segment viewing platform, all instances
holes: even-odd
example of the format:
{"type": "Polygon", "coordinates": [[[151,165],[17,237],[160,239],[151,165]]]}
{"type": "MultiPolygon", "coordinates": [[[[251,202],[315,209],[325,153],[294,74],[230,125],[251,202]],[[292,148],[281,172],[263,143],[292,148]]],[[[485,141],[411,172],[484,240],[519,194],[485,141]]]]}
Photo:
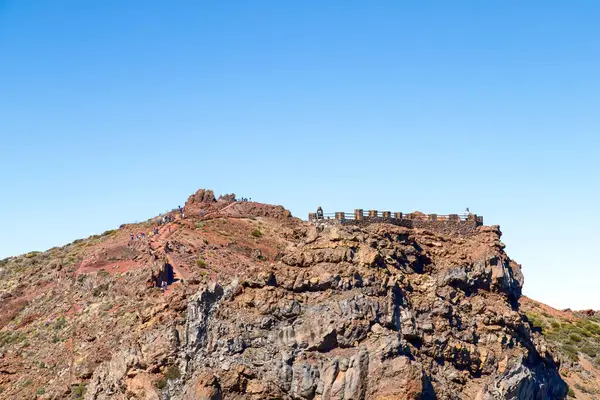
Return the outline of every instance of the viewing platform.
{"type": "Polygon", "coordinates": [[[326,222],[333,222],[345,225],[351,225],[364,226],[376,223],[386,223],[411,228],[418,228],[427,229],[444,233],[456,233],[466,235],[473,234],[478,226],[483,226],[483,217],[475,214],[450,214],[446,215],[432,214],[426,214],[418,212],[405,214],[401,212],[370,210],[366,212],[362,209],[355,209],[354,212],[346,212],[324,213],[320,216],[315,213],[309,213],[308,220],[315,223],[326,222]]]}

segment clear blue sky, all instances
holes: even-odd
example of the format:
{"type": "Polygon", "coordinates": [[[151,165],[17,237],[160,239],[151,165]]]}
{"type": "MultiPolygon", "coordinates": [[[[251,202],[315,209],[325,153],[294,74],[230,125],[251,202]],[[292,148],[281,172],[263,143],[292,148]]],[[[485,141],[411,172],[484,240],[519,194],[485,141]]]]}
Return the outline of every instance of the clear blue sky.
{"type": "Polygon", "coordinates": [[[327,211],[369,208],[446,213],[463,211],[466,206],[485,217],[486,224],[501,224],[509,255],[523,264],[526,294],[557,307],[600,308],[600,265],[596,251],[600,245],[599,179],[600,83],[600,3],[593,1],[139,1],[46,1],[0,0],[0,206],[4,211],[0,233],[0,257],[44,249],[152,216],[183,203],[189,194],[202,187],[284,205],[301,218],[320,204],[327,211]]]}

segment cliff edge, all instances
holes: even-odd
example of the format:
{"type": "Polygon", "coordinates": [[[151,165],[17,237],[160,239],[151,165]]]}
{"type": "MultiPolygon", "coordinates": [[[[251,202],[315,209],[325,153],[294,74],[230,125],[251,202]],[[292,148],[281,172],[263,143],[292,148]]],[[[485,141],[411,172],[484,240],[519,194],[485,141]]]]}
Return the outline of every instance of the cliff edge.
{"type": "Polygon", "coordinates": [[[344,225],[335,221],[305,222],[291,216],[283,207],[235,200],[234,194],[216,199],[210,190],[192,195],[181,212],[173,211],[172,218],[133,224],[59,248],[0,261],[0,387],[7,398],[166,399],[480,399],[564,399],[568,388],[559,373],[560,364],[551,347],[520,310],[522,275],[520,267],[505,254],[498,227],[479,226],[468,236],[381,223],[362,226],[344,225]],[[164,292],[152,285],[152,277],[170,267],[173,276],[164,292]],[[150,229],[152,234],[137,237],[150,229]]]}

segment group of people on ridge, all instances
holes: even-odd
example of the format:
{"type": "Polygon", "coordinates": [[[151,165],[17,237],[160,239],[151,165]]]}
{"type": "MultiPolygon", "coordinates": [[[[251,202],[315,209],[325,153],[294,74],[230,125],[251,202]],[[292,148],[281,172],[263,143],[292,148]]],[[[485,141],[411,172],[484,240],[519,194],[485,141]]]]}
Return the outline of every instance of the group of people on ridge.
{"type": "Polygon", "coordinates": [[[157,221],[156,221],[159,226],[169,223],[174,221],[175,218],[171,215],[168,214],[163,216],[161,215],[159,215],[159,217],[157,221]]]}
{"type": "MultiPolygon", "coordinates": [[[[130,235],[130,241],[137,241],[146,239],[147,236],[149,238],[153,236],[158,236],[159,232],[159,228],[156,225],[153,229],[146,234],[145,232],[141,232],[136,234],[132,233],[130,235]]],[[[171,228],[169,225],[169,230],[170,232],[171,228]]]]}
{"type": "MultiPolygon", "coordinates": [[[[136,234],[132,233],[130,235],[130,241],[137,241],[145,239],[147,237],[157,236],[159,233],[159,227],[175,221],[175,216],[168,214],[164,215],[160,214],[158,218],[155,221],[157,225],[150,231],[148,233],[142,232],[136,234]]],[[[184,217],[183,208],[180,206],[178,206],[178,211],[181,219],[185,218],[184,217]]],[[[168,230],[171,231],[171,227],[169,226],[168,230]]]]}

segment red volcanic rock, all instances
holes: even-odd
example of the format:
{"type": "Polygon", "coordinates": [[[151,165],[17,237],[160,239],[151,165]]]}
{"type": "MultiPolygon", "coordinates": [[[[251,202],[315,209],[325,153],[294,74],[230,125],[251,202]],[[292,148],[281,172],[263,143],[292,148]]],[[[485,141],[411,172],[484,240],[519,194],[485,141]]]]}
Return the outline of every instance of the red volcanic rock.
{"type": "Polygon", "coordinates": [[[559,367],[547,342],[518,309],[523,279],[519,266],[505,254],[498,228],[478,227],[468,235],[378,223],[363,226],[343,225],[336,221],[302,222],[281,206],[235,200],[234,194],[216,198],[211,190],[199,190],[187,199],[183,217],[157,227],[153,219],[97,235],[42,253],[33,253],[0,261],[0,398],[15,399],[83,397],[91,399],[254,400],[275,398],[312,400],[429,399],[564,399],[567,389],[558,372],[559,367]],[[159,276],[167,285],[164,291],[158,285],[159,276]]]}
{"type": "Polygon", "coordinates": [[[198,191],[189,197],[187,203],[186,201],[186,205],[190,204],[201,203],[212,203],[216,201],[214,193],[212,190],[200,189],[198,191]]]}

